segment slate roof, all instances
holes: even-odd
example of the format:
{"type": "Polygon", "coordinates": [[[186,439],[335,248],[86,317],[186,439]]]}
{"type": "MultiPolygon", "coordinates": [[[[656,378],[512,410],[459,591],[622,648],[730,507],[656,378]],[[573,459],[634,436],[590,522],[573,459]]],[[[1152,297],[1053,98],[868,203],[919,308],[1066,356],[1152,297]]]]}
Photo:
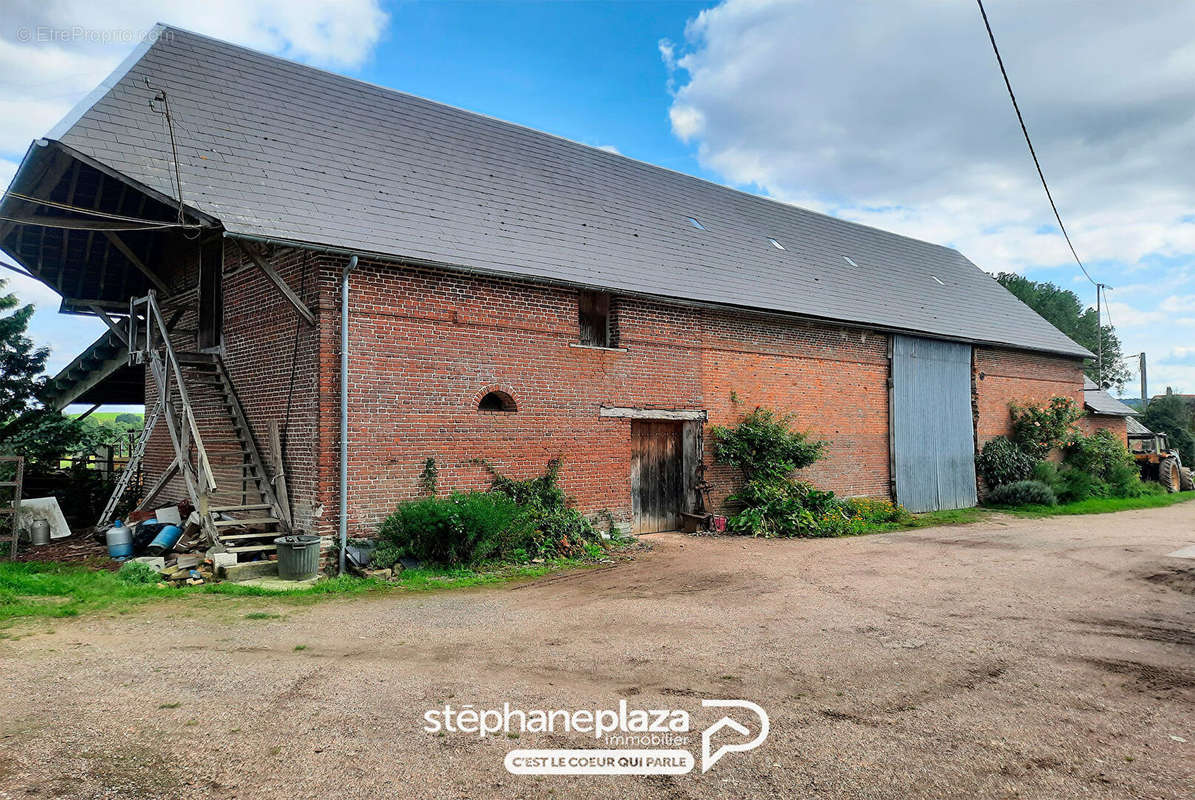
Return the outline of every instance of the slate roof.
{"type": "Polygon", "coordinates": [[[1139,413],[1137,410],[1114,398],[1105,391],[1099,389],[1096,383],[1085,376],[1084,381],[1084,401],[1087,408],[1096,414],[1120,416],[1131,416],[1139,413]]]}
{"type": "Polygon", "coordinates": [[[1134,417],[1128,417],[1126,420],[1126,431],[1128,435],[1152,435],[1152,431],[1134,417]]]}
{"type": "Polygon", "coordinates": [[[184,201],[219,219],[229,233],[312,244],[403,260],[603,289],[802,315],[937,336],[1087,357],[1091,355],[1033,312],[957,251],[783,204],[509,123],[291,62],[181,30],[159,26],[157,39],[148,41],[48,136],[172,197],[171,151],[163,117],[150,109],[149,99],[159,87],[167,90],[175,122],[184,201]]]}

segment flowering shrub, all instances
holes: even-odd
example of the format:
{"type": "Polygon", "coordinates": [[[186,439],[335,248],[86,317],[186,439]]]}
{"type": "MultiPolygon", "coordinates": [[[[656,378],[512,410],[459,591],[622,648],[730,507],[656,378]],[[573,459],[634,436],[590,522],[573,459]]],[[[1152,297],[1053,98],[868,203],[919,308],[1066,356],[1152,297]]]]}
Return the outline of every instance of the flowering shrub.
{"type": "Polygon", "coordinates": [[[1052,450],[1065,446],[1078,434],[1075,424],[1083,415],[1083,411],[1071,397],[1054,396],[1044,406],[1032,404],[1022,405],[1014,403],[1009,405],[1012,418],[1012,441],[1023,451],[1035,461],[1046,459],[1052,450]]]}

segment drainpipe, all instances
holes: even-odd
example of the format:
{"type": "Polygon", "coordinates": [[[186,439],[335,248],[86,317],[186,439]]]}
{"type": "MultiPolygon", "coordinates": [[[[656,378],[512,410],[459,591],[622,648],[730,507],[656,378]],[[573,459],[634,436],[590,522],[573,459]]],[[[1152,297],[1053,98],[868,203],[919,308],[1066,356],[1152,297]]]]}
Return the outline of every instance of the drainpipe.
{"type": "Polygon", "coordinates": [[[339,504],[339,542],[338,575],[344,575],[347,542],[348,498],[348,407],[349,321],[349,275],[358,265],[358,256],[352,255],[342,273],[340,290],[341,296],[340,398],[340,449],[339,504]]]}

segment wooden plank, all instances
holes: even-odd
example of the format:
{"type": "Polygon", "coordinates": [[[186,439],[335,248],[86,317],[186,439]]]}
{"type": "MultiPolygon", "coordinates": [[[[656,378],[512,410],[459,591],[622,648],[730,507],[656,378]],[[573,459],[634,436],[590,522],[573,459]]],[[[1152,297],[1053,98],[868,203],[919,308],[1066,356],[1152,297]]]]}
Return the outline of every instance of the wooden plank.
{"type": "Polygon", "coordinates": [[[287,524],[288,528],[293,526],[293,521],[286,480],[281,444],[280,427],[277,419],[269,420],[268,430],[269,434],[269,450],[273,471],[273,477],[272,481],[279,508],[287,524]]]}
{"type": "Polygon", "coordinates": [[[642,504],[641,499],[641,438],[639,425],[632,423],[631,430],[631,473],[632,523],[632,532],[637,533],[641,532],[642,504]]]}
{"type": "Polygon", "coordinates": [[[688,420],[705,421],[708,413],[704,410],[682,410],[648,409],[624,407],[612,407],[604,406],[599,409],[599,417],[616,418],[625,418],[641,420],[688,420]]]}
{"type": "Polygon", "coordinates": [[[128,347],[129,341],[126,331],[107,314],[104,309],[96,305],[89,305],[89,307],[105,324],[118,339],[128,347]]]}
{"type": "Polygon", "coordinates": [[[292,305],[303,320],[313,328],[316,324],[315,316],[279,274],[253,250],[238,238],[237,243],[242,252],[256,265],[292,305]]]}
{"type": "Polygon", "coordinates": [[[696,421],[687,421],[682,424],[682,442],[681,465],[682,474],[681,495],[681,511],[692,513],[697,510],[696,488],[698,481],[698,467],[701,457],[701,423],[696,421]]]}
{"type": "Polygon", "coordinates": [[[659,463],[658,440],[656,434],[656,426],[654,422],[648,422],[646,426],[645,454],[646,484],[647,488],[646,501],[647,508],[646,515],[646,529],[650,532],[658,531],[659,501],[659,463]]]}

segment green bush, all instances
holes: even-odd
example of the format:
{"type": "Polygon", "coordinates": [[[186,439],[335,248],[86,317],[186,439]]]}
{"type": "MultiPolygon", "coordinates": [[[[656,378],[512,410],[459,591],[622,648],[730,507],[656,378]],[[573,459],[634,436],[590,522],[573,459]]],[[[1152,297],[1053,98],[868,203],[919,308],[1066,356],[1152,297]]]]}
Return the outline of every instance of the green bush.
{"type": "Polygon", "coordinates": [[[383,569],[392,568],[403,556],[403,550],[397,543],[388,539],[384,539],[379,542],[372,555],[370,562],[370,567],[374,569],[383,569]]]}
{"type": "Polygon", "coordinates": [[[134,584],[150,584],[158,582],[160,578],[157,570],[145,563],[134,561],[128,561],[121,566],[117,572],[117,579],[123,583],[134,584]]]}
{"type": "Polygon", "coordinates": [[[1024,480],[998,486],[990,491],[985,500],[988,505],[1001,506],[1012,506],[1039,505],[1052,506],[1057,505],[1057,499],[1050,487],[1040,481],[1024,480]]]}
{"type": "Polygon", "coordinates": [[[1079,434],[1074,437],[1065,452],[1065,462],[1073,468],[1088,473],[1098,482],[1106,485],[1106,496],[1119,497],[1139,497],[1146,491],[1141,481],[1136,463],[1122,441],[1108,430],[1100,429],[1090,436],[1079,434]]]}
{"type": "Polygon", "coordinates": [[[1006,484],[1029,479],[1033,473],[1035,460],[1007,437],[998,436],[985,443],[976,461],[976,467],[985,484],[991,489],[1006,484]]]}
{"type": "Polygon", "coordinates": [[[748,480],[728,498],[728,502],[744,505],[743,510],[728,519],[728,526],[733,532],[768,538],[775,537],[819,536],[819,521],[829,514],[837,511],[838,504],[833,493],[818,490],[806,483],[784,478],[769,477],[748,480]]]}
{"type": "Polygon", "coordinates": [[[907,522],[911,517],[903,507],[886,499],[870,498],[839,499],[831,491],[823,491],[800,481],[773,479],[757,479],[746,483],[728,499],[743,505],[744,509],[728,518],[728,527],[732,532],[766,538],[827,537],[860,534],[886,523],[907,522]]]}
{"type": "Polygon", "coordinates": [[[715,426],[711,430],[714,442],[713,452],[717,461],[740,469],[747,480],[774,478],[786,478],[794,471],[809,466],[823,457],[827,443],[823,441],[811,441],[807,434],[791,429],[792,416],[779,414],[771,409],[758,408],[745,416],[734,428],[715,426]]]}
{"type": "Polygon", "coordinates": [[[562,465],[562,458],[555,458],[550,460],[544,473],[534,478],[525,480],[516,480],[500,474],[493,466],[484,461],[480,462],[490,471],[493,477],[491,487],[493,491],[508,497],[520,506],[527,507],[536,507],[547,510],[554,510],[566,508],[568,504],[567,497],[559,484],[559,475],[562,465]]]}
{"type": "Polygon", "coordinates": [[[472,564],[498,557],[510,539],[520,539],[517,530],[520,513],[518,505],[505,496],[490,492],[453,493],[449,498],[425,498],[401,504],[382,524],[379,530],[381,537],[397,546],[400,553],[430,563],[448,565],[472,564]]]}
{"type": "Polygon", "coordinates": [[[586,517],[570,506],[558,480],[561,462],[554,458],[544,474],[532,479],[520,481],[502,476],[486,463],[494,476],[492,490],[487,492],[457,492],[446,498],[429,497],[403,503],[380,525],[379,534],[382,540],[372,559],[376,567],[390,566],[402,556],[409,556],[429,563],[448,565],[469,565],[492,561],[526,561],[537,558],[580,557],[604,551],[601,536],[586,517]]]}
{"type": "Polygon", "coordinates": [[[1082,408],[1070,397],[1056,396],[1043,406],[1032,404],[1025,405],[1009,404],[1012,418],[1012,441],[1034,460],[1043,460],[1055,449],[1066,445],[1076,433],[1074,425],[1083,415],[1082,408]]]}

